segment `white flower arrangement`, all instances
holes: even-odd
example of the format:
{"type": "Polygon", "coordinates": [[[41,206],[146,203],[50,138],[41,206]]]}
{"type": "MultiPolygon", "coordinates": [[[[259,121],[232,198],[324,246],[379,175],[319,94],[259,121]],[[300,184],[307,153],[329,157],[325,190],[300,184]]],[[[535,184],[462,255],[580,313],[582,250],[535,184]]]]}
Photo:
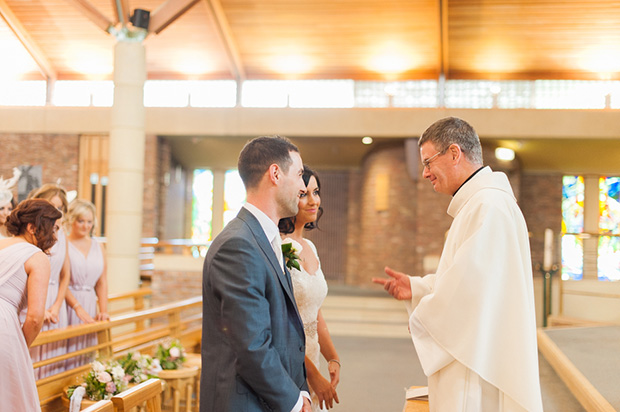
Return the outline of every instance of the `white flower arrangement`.
{"type": "Polygon", "coordinates": [[[123,372],[131,378],[129,382],[134,383],[140,383],[152,378],[157,377],[159,373],[162,369],[160,365],[159,360],[147,355],[143,355],[138,352],[129,352],[124,358],[119,359],[119,363],[125,371],[123,372]]]}
{"type": "Polygon", "coordinates": [[[84,382],[80,385],[70,386],[66,394],[70,399],[74,390],[79,386],[84,386],[86,397],[91,400],[96,401],[108,399],[126,389],[131,377],[125,374],[123,367],[116,361],[112,361],[105,362],[95,361],[91,363],[91,369],[84,378],[84,382]]]}
{"type": "Polygon", "coordinates": [[[185,350],[179,341],[175,339],[176,340],[169,340],[162,344],[159,344],[156,353],[155,358],[158,359],[162,369],[167,370],[181,368],[186,359],[185,356],[185,350]]]}

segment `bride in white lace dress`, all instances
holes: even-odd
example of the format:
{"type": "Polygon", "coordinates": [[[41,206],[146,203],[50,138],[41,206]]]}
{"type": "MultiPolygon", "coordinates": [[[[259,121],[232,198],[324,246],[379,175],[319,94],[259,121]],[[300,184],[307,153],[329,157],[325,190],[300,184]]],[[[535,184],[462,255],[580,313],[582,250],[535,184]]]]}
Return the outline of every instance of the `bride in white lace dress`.
{"type": "Polygon", "coordinates": [[[295,252],[299,257],[300,269],[290,268],[295,299],[303,322],[306,336],[306,366],[312,401],[312,408],[313,412],[333,407],[333,402],[339,403],[336,389],[340,376],[340,361],[320,309],[327,294],[327,283],[323,274],[315,245],[310,240],[303,238],[303,230],[316,228],[318,220],[322,213],[320,194],[320,182],[315,172],[304,165],[303,179],[306,185],[306,190],[300,195],[298,215],[292,218],[282,219],[279,223],[280,231],[283,237],[282,244],[292,243],[295,252]],[[328,363],[329,378],[323,377],[319,371],[320,357],[321,353],[328,363]]]}

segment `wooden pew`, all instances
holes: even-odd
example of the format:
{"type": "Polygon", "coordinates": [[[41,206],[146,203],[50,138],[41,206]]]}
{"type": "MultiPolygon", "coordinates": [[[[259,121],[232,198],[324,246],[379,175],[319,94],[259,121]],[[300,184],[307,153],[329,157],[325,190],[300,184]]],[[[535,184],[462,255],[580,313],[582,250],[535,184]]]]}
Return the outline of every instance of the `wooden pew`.
{"type": "MultiPolygon", "coordinates": [[[[98,344],[73,353],[59,356],[35,363],[34,368],[71,358],[75,355],[96,351],[99,358],[119,358],[132,350],[152,355],[157,345],[168,337],[177,338],[188,351],[199,349],[202,330],[202,297],[198,296],[189,299],[139,311],[113,316],[110,321],[68,327],[63,329],[41,332],[33,343],[33,347],[52,342],[63,341],[69,338],[94,333],[98,334],[98,344]],[[142,324],[142,328],[137,327],[142,324]]],[[[91,365],[84,365],[37,381],[37,387],[43,412],[52,412],[61,411],[63,407],[60,398],[64,387],[78,383],[80,377],[89,371],[91,365]]]]}
{"type": "Polygon", "coordinates": [[[163,390],[162,380],[157,379],[149,379],[149,380],[138,385],[119,394],[111,398],[115,408],[119,412],[128,412],[144,404],[146,412],[161,412],[161,394],[163,390]]]}
{"type": "Polygon", "coordinates": [[[149,286],[151,281],[152,276],[154,271],[154,255],[156,250],[155,247],[158,242],[159,241],[157,237],[152,237],[150,238],[142,238],[141,245],[138,256],[140,263],[139,269],[140,271],[140,278],[142,286],[149,286]]]}

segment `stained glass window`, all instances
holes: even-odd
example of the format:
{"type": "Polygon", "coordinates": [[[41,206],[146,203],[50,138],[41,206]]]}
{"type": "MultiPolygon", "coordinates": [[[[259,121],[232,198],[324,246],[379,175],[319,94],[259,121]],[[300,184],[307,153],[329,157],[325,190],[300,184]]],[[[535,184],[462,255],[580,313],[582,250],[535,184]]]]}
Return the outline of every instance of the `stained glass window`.
{"type": "Polygon", "coordinates": [[[584,205],[585,185],[583,176],[564,176],[563,181],[562,204],[562,280],[581,280],[583,277],[583,240],[577,235],[584,231],[584,205]]]}
{"type": "Polygon", "coordinates": [[[245,188],[237,170],[228,170],[225,175],[224,192],[224,210],[223,225],[226,226],[237,214],[245,202],[246,198],[246,193],[245,188]]]}
{"type": "Polygon", "coordinates": [[[204,243],[211,240],[212,232],[213,196],[213,174],[211,170],[196,169],[194,172],[193,184],[192,189],[193,193],[192,210],[192,240],[200,243],[204,243]]]}
{"type": "Polygon", "coordinates": [[[599,228],[598,257],[598,280],[620,280],[620,236],[620,198],[620,177],[601,177],[599,180],[599,228]]]}
{"type": "Polygon", "coordinates": [[[562,205],[562,233],[571,233],[575,234],[583,232],[584,224],[584,206],[585,186],[583,176],[563,176],[563,182],[562,205]]]}

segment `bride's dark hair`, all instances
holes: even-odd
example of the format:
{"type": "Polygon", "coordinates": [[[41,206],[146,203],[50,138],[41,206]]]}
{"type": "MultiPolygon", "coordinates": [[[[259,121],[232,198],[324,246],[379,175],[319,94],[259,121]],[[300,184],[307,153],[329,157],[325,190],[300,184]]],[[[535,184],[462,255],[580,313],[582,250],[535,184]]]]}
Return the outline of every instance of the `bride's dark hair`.
{"type": "MultiPolygon", "coordinates": [[[[287,234],[294,232],[295,227],[295,223],[296,217],[289,217],[280,219],[278,225],[280,233],[287,234]]],[[[308,166],[304,165],[304,168],[302,178],[306,187],[308,186],[311,177],[314,176],[316,180],[318,189],[320,195],[320,190],[321,186],[319,178],[316,172],[309,168],[308,166]]],[[[318,222],[321,217],[323,213],[323,209],[320,205],[319,208],[317,218],[314,222],[310,222],[303,226],[305,229],[310,230],[317,228],[318,230],[318,222]]]]}

